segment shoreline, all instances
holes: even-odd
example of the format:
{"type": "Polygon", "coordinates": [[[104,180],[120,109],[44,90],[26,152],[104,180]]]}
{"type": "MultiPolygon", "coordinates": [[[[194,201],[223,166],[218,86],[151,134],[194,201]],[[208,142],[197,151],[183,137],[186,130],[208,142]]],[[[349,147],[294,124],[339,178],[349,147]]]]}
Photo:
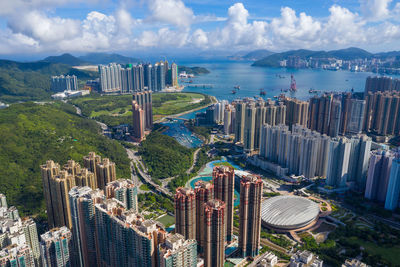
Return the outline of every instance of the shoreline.
{"type": "Polygon", "coordinates": [[[154,122],[155,123],[159,123],[164,121],[167,117],[172,118],[177,118],[181,116],[186,115],[186,114],[194,112],[207,107],[218,102],[215,96],[205,94],[201,93],[193,92],[180,92],[183,93],[194,93],[201,94],[207,96],[209,96],[211,99],[211,103],[206,105],[195,108],[187,111],[175,114],[169,115],[167,115],[161,118],[154,122]]]}

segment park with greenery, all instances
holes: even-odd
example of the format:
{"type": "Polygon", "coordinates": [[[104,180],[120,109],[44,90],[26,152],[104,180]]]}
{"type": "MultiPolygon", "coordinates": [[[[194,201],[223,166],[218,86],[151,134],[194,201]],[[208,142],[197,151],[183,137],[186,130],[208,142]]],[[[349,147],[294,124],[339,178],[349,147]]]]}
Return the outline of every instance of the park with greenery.
{"type": "Polygon", "coordinates": [[[184,173],[192,164],[193,149],[188,148],[180,144],[172,137],[162,134],[161,129],[154,131],[148,135],[139,148],[139,152],[147,168],[150,175],[155,178],[160,179],[175,176],[184,173]]]}
{"type": "MultiPolygon", "coordinates": [[[[132,114],[131,109],[132,99],[132,95],[108,95],[92,94],[92,95],[71,100],[70,103],[80,108],[83,116],[95,119],[104,123],[111,127],[123,124],[132,124],[132,114]]],[[[165,116],[181,113],[207,105],[211,103],[211,98],[207,95],[196,93],[154,93],[152,97],[153,105],[153,118],[156,120],[165,116]]]]}
{"type": "Polygon", "coordinates": [[[0,110],[0,183],[1,193],[6,194],[9,205],[15,205],[22,215],[28,215],[37,214],[46,210],[43,198],[42,185],[40,170],[40,166],[50,159],[65,165],[67,160],[72,159],[82,163],[82,157],[92,151],[109,158],[116,163],[118,177],[125,178],[130,177],[129,159],[122,145],[101,135],[99,127],[96,122],[76,115],[73,106],[59,102],[41,105],[30,102],[19,104],[14,104],[7,108],[0,110]]]}

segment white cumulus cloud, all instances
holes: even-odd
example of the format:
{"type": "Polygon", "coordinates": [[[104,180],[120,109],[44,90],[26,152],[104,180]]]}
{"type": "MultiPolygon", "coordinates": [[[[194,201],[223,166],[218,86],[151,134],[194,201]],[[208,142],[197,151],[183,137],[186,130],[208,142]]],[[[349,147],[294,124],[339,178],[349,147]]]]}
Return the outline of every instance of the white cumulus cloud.
{"type": "Polygon", "coordinates": [[[189,27],[192,23],[195,17],[193,12],[191,8],[186,7],[182,0],[149,0],[148,6],[152,16],[148,19],[155,21],[170,24],[181,27],[189,27]]]}

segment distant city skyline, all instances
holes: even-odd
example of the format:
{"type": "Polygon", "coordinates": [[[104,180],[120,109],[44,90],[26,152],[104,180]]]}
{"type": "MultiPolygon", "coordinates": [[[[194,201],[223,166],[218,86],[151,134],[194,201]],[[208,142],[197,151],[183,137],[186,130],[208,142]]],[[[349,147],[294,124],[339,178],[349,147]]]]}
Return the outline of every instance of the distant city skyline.
{"type": "Polygon", "coordinates": [[[374,52],[396,50],[400,43],[400,2],[391,0],[320,0],[316,6],[315,1],[307,0],[258,1],[248,0],[234,3],[225,0],[216,2],[192,0],[150,0],[146,1],[132,0],[121,1],[47,0],[17,0],[0,2],[0,54],[4,55],[38,53],[38,54],[67,52],[78,53],[106,51],[110,52],[145,53],[153,50],[162,53],[172,52],[178,48],[185,52],[198,54],[204,51],[226,51],[233,52],[266,49],[277,52],[293,49],[337,49],[355,46],[374,52]]]}

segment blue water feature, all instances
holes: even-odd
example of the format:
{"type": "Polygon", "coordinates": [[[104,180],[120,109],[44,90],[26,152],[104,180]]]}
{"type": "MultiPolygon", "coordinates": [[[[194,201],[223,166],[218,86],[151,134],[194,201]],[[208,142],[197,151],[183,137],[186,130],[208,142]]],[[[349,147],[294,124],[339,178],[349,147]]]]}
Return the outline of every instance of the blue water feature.
{"type": "MultiPolygon", "coordinates": [[[[225,99],[231,101],[238,98],[259,96],[260,90],[262,87],[266,93],[265,98],[272,98],[279,95],[282,89],[289,89],[290,85],[290,77],[293,73],[297,83],[297,92],[293,93],[285,93],[289,96],[305,100],[312,96],[309,92],[309,89],[325,91],[345,91],[349,92],[352,88],[357,92],[364,91],[366,78],[377,74],[366,72],[353,72],[341,70],[337,71],[333,71],[320,69],[298,69],[251,67],[252,62],[223,61],[206,63],[202,62],[186,62],[182,61],[177,63],[186,66],[195,66],[204,67],[208,69],[210,73],[200,75],[192,79],[194,84],[184,83],[185,87],[184,91],[198,92],[214,96],[220,100],[225,99]],[[196,84],[211,84],[214,86],[208,88],[196,87],[190,87],[196,84]],[[233,87],[237,85],[241,86],[236,94],[232,94],[233,87]]],[[[400,76],[392,75],[394,77],[400,77],[400,76]]]]}
{"type": "Polygon", "coordinates": [[[164,125],[168,127],[168,129],[162,133],[169,136],[170,136],[176,139],[180,144],[189,148],[194,148],[198,147],[202,145],[203,141],[196,136],[184,125],[184,121],[183,120],[175,119],[175,120],[168,122],[161,123],[164,125]]]}
{"type": "MultiPolygon", "coordinates": [[[[228,162],[237,170],[243,170],[238,166],[236,165],[232,162],[228,160],[224,157],[223,156],[221,160],[220,160],[209,162],[204,169],[199,175],[204,175],[206,176],[201,176],[193,179],[190,181],[190,185],[193,189],[194,188],[196,182],[201,180],[206,181],[212,181],[212,171],[214,166],[217,166],[223,162],[228,162]]],[[[240,195],[238,190],[238,186],[235,186],[235,190],[234,195],[235,193],[235,198],[234,205],[237,206],[240,204],[240,195]]],[[[235,180],[235,184],[239,183],[237,182],[239,181],[235,180]]]]}

